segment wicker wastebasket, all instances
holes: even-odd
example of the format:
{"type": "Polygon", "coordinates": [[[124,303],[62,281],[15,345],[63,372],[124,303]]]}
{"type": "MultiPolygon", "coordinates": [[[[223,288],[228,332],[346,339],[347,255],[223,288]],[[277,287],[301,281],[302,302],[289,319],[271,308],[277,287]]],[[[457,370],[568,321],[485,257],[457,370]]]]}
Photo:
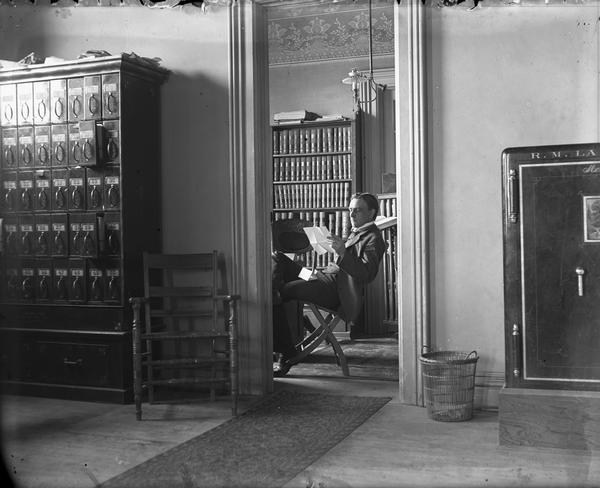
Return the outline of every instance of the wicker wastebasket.
{"type": "Polygon", "coordinates": [[[424,398],[429,418],[438,421],[462,421],[469,420],[472,416],[476,365],[478,358],[476,350],[469,353],[456,351],[441,351],[422,354],[420,358],[424,391],[424,398]]]}

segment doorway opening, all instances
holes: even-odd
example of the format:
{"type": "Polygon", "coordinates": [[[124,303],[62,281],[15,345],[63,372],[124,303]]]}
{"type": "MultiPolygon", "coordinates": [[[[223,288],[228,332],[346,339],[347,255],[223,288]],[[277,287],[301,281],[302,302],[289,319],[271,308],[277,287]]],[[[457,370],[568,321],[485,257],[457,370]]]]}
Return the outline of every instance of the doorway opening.
{"type": "MultiPolygon", "coordinates": [[[[332,6],[307,2],[295,2],[291,5],[264,1],[269,31],[268,37],[270,124],[274,124],[276,115],[303,111],[316,114],[327,120],[355,120],[357,115],[351,88],[341,82],[353,68],[366,69],[369,63],[367,33],[368,2],[342,1],[332,6]]],[[[395,171],[395,116],[393,3],[374,1],[372,10],[373,26],[377,26],[377,36],[373,47],[375,81],[388,88],[380,90],[372,101],[370,93],[359,93],[365,103],[361,106],[359,134],[360,154],[356,156],[360,163],[359,185],[354,189],[377,194],[380,198],[382,215],[396,217],[395,171]]],[[[350,376],[398,380],[398,310],[396,280],[396,222],[384,232],[388,247],[378,277],[368,288],[364,311],[354,325],[344,323],[334,331],[349,360],[350,376]]],[[[335,360],[335,355],[329,344],[323,343],[316,351],[291,369],[289,375],[326,376],[341,376],[342,372],[335,360]]],[[[285,165],[287,171],[306,171],[298,165],[313,164],[314,158],[304,154],[280,153],[272,158],[274,181],[285,165]]],[[[273,184],[274,210],[285,195],[284,184],[273,184]]],[[[304,218],[315,209],[306,209],[288,213],[304,218]]],[[[306,319],[316,325],[309,311],[305,311],[306,319]]]]}

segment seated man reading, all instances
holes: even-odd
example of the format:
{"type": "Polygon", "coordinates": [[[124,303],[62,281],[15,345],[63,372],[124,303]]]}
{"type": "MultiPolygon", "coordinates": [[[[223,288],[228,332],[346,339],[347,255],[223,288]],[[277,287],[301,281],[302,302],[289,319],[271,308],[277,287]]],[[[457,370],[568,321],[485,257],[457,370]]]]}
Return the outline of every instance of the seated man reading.
{"type": "Polygon", "coordinates": [[[281,252],[273,252],[273,284],[275,293],[273,311],[274,352],[278,353],[278,359],[273,366],[275,376],[284,376],[291,367],[288,360],[296,354],[293,338],[285,309],[285,303],[295,300],[299,302],[309,302],[336,311],[345,321],[354,321],[358,316],[362,307],[364,287],[376,277],[386,246],[380,231],[374,223],[379,207],[377,198],[369,193],[358,193],[352,196],[349,208],[352,230],[346,240],[332,234],[330,238],[331,245],[337,255],[335,261],[321,271],[317,271],[309,281],[298,278],[303,265],[290,259],[281,252]]]}

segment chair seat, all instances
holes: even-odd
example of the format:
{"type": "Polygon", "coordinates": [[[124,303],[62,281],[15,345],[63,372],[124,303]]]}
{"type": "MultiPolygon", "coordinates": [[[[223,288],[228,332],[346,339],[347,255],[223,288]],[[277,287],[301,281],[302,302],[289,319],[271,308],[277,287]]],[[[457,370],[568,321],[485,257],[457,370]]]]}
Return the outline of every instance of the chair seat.
{"type": "Polygon", "coordinates": [[[186,377],[184,378],[173,378],[158,380],[148,380],[143,383],[142,387],[155,386],[171,386],[175,385],[198,384],[214,385],[221,384],[228,384],[228,378],[202,378],[186,377]]]}
{"type": "Polygon", "coordinates": [[[208,364],[228,364],[229,360],[226,356],[212,357],[207,356],[205,357],[182,358],[172,359],[150,360],[144,362],[145,365],[157,368],[165,368],[183,366],[192,367],[196,365],[200,366],[208,364]]]}
{"type": "Polygon", "coordinates": [[[194,339],[226,338],[230,335],[227,333],[216,331],[194,331],[192,332],[158,332],[146,334],[141,334],[141,340],[171,340],[194,339]]]}

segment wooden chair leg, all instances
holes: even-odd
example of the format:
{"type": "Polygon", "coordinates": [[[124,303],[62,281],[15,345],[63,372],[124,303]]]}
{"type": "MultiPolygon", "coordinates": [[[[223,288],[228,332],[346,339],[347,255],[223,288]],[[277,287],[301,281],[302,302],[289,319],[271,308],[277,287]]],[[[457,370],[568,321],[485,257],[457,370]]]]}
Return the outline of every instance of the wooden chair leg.
{"type": "Polygon", "coordinates": [[[238,305],[240,297],[239,295],[231,295],[227,299],[229,314],[228,322],[229,328],[229,342],[230,364],[230,385],[232,408],[232,415],[237,417],[238,409],[239,387],[239,378],[238,341],[238,330],[237,325],[238,305]]]}
{"type": "Polygon", "coordinates": [[[133,388],[136,416],[136,420],[141,420],[142,416],[142,369],[140,319],[140,311],[141,299],[137,298],[132,298],[130,302],[133,308],[132,340],[133,354],[133,388]]]}

